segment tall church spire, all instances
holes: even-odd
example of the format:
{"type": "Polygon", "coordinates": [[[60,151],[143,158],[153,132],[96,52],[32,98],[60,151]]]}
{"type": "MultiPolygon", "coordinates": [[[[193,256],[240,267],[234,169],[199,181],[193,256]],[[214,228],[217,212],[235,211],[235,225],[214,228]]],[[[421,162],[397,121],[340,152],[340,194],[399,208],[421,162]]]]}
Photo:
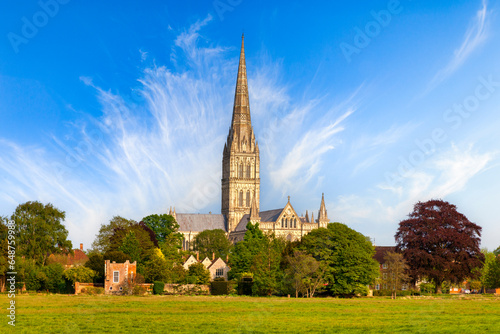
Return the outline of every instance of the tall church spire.
{"type": "Polygon", "coordinates": [[[321,227],[326,227],[326,226],[329,222],[328,215],[327,217],[327,212],[324,199],[324,194],[323,192],[319,211],[318,214],[318,223],[320,226],[321,227]]]}
{"type": "Polygon", "coordinates": [[[241,47],[235,92],[233,111],[231,125],[223,151],[222,172],[222,205],[221,212],[226,218],[229,232],[233,231],[240,222],[243,216],[250,213],[251,206],[255,205],[254,211],[258,215],[259,210],[260,192],[260,164],[259,151],[251,123],[247,76],[244,45],[244,36],[242,36],[241,47]]]}
{"type": "Polygon", "coordinates": [[[250,111],[248,88],[246,66],[244,46],[244,35],[242,35],[241,49],[240,54],[235,94],[232,122],[231,127],[234,128],[236,124],[251,124],[250,111]]]}

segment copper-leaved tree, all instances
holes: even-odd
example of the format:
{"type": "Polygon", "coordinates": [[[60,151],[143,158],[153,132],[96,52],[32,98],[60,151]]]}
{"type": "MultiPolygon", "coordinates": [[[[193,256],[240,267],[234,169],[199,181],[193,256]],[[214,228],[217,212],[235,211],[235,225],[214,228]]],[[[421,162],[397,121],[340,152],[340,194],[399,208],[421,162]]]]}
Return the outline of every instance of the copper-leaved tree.
{"type": "Polygon", "coordinates": [[[475,268],[480,268],[484,260],[484,256],[480,250],[481,227],[469,221],[466,216],[457,211],[456,206],[442,200],[432,200],[425,202],[415,204],[413,212],[409,214],[409,218],[401,221],[395,237],[397,245],[396,250],[402,253],[410,268],[410,277],[415,281],[425,278],[432,279],[436,286],[436,292],[441,293],[441,284],[445,281],[460,282],[467,278],[473,278],[480,272],[475,268]]]}

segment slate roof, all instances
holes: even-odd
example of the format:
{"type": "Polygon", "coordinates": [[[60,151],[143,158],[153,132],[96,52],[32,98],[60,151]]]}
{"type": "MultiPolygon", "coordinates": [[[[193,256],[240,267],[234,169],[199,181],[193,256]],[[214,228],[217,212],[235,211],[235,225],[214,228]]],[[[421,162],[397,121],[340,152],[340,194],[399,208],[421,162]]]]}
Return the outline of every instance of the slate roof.
{"type": "Polygon", "coordinates": [[[385,254],[389,252],[393,252],[395,251],[395,247],[393,246],[375,246],[375,255],[372,257],[378,262],[381,264],[385,263],[384,258],[385,254]]]}
{"type": "Polygon", "coordinates": [[[179,231],[187,231],[200,232],[206,230],[221,229],[227,232],[227,224],[225,218],[222,214],[196,214],[176,213],[176,220],[179,225],[179,231]]]}
{"type": "MultiPolygon", "coordinates": [[[[261,218],[261,222],[274,222],[278,219],[282,212],[284,208],[280,208],[282,209],[277,209],[265,211],[260,212],[259,215],[261,218]]],[[[237,226],[235,230],[236,231],[244,231],[246,230],[246,226],[248,222],[249,214],[245,214],[240,221],[237,226]]]]}

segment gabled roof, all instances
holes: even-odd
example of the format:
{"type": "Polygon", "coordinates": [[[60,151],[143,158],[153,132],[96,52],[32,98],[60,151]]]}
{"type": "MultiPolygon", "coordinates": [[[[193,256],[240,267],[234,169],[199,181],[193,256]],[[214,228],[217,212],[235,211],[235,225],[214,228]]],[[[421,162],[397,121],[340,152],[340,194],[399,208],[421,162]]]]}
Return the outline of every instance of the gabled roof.
{"type": "Polygon", "coordinates": [[[384,256],[389,252],[394,252],[395,250],[395,246],[375,246],[375,254],[373,257],[375,260],[381,264],[382,264],[386,261],[384,261],[384,256]]]}
{"type": "Polygon", "coordinates": [[[207,269],[211,269],[209,268],[211,267],[220,260],[226,267],[227,265],[227,263],[223,260],[221,259],[223,258],[218,257],[217,259],[213,260],[211,264],[207,267],[207,269]]]}
{"type": "Polygon", "coordinates": [[[206,230],[220,229],[227,232],[226,223],[225,217],[221,214],[198,214],[180,213],[176,213],[176,220],[179,225],[179,231],[188,232],[186,231],[200,232],[206,230]]]}

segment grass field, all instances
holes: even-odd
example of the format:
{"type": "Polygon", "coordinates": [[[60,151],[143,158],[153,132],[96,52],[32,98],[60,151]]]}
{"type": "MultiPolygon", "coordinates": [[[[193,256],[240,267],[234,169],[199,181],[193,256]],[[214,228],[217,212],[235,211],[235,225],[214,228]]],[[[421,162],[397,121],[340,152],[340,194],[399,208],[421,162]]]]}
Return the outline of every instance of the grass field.
{"type": "MultiPolygon", "coordinates": [[[[348,299],[324,298],[306,299],[198,296],[189,297],[167,296],[78,296],[56,295],[21,295],[16,297],[16,333],[94,333],[98,332],[121,333],[311,333],[500,333],[500,298],[475,296],[466,297],[450,296],[441,298],[421,297],[417,299],[403,299],[391,300],[383,297],[348,299]]],[[[8,299],[6,295],[0,295],[1,315],[0,333],[14,332],[7,322],[8,299]]]]}

